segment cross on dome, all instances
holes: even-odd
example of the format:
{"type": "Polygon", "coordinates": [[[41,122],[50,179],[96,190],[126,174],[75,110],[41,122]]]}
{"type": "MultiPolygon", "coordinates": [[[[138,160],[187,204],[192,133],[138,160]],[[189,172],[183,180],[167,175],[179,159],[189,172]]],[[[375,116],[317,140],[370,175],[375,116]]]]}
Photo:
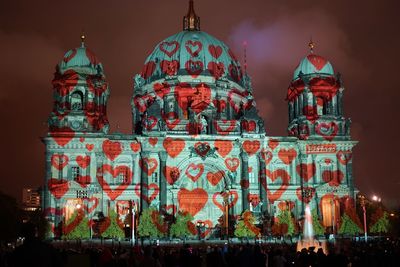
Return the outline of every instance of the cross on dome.
{"type": "Polygon", "coordinates": [[[194,4],[193,0],[190,0],[189,3],[189,7],[188,12],[185,17],[184,15],[183,22],[183,30],[188,31],[200,31],[200,17],[196,15],[195,11],[194,10],[194,4]]]}

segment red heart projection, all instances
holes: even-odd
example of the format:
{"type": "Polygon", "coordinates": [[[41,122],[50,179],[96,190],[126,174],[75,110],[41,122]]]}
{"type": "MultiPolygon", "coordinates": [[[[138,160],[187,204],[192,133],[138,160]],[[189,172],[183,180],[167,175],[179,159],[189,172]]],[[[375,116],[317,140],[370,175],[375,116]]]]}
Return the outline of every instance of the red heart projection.
{"type": "Polygon", "coordinates": [[[226,108],[226,104],[227,105],[225,100],[219,99],[221,100],[215,100],[217,99],[213,100],[213,103],[215,107],[216,108],[218,113],[222,113],[226,108]]]}
{"type": "Polygon", "coordinates": [[[251,219],[252,215],[253,214],[249,211],[247,211],[242,214],[244,215],[242,215],[245,226],[250,230],[257,236],[260,234],[260,229],[254,225],[251,219]]]}
{"type": "Polygon", "coordinates": [[[83,206],[86,211],[88,214],[92,212],[94,210],[95,210],[99,203],[99,199],[95,197],[90,197],[92,198],[85,199],[84,202],[84,206],[83,206]]]}
{"type": "Polygon", "coordinates": [[[151,96],[147,95],[142,96],[138,95],[136,95],[133,100],[135,107],[137,108],[140,113],[144,113],[147,109],[147,108],[153,100],[151,96]]]}
{"type": "Polygon", "coordinates": [[[80,224],[84,217],[84,210],[82,209],[78,209],[78,213],[75,217],[73,221],[72,221],[68,224],[63,225],[63,234],[66,235],[70,233],[72,231],[80,224]]]}
{"type": "Polygon", "coordinates": [[[131,183],[133,174],[129,167],[121,165],[114,168],[113,166],[106,164],[105,163],[102,167],[98,168],[97,173],[99,174],[103,173],[107,173],[111,174],[113,178],[115,178],[121,173],[125,174],[126,180],[121,183],[117,186],[112,189],[110,185],[107,182],[103,175],[97,175],[97,179],[103,190],[107,194],[111,201],[113,201],[119,197],[127,188],[131,183]]]}
{"type": "Polygon", "coordinates": [[[326,59],[320,56],[313,54],[311,54],[307,56],[307,58],[312,65],[314,66],[317,71],[320,71],[327,63],[326,59]]]}
{"type": "Polygon", "coordinates": [[[58,154],[53,154],[51,157],[51,162],[52,166],[59,170],[61,170],[66,166],[68,165],[68,160],[69,162],[68,156],[67,156],[63,154],[62,155],[58,154]]]}
{"type": "Polygon", "coordinates": [[[188,60],[185,64],[185,68],[189,75],[190,75],[194,78],[195,78],[202,73],[203,69],[203,63],[202,61],[198,61],[188,60]]]}
{"type": "Polygon", "coordinates": [[[273,155],[271,151],[269,151],[263,150],[261,154],[262,157],[265,162],[266,165],[268,165],[272,159],[273,157],[273,155]]]}
{"type": "Polygon", "coordinates": [[[222,48],[221,46],[209,45],[208,49],[211,56],[215,58],[216,59],[217,59],[221,56],[222,52],[222,48]]]}
{"type": "Polygon", "coordinates": [[[166,138],[165,138],[163,142],[163,146],[170,157],[174,158],[180,154],[184,148],[185,146],[185,142],[183,139],[175,138],[176,139],[168,137],[166,138]]]}
{"type": "Polygon", "coordinates": [[[214,143],[214,147],[217,149],[217,153],[221,155],[223,158],[227,156],[232,150],[233,146],[232,141],[218,140],[217,139],[214,143]]]}
{"type": "Polygon", "coordinates": [[[149,144],[154,147],[158,142],[158,138],[156,137],[150,137],[148,140],[149,144]]]}
{"type": "Polygon", "coordinates": [[[151,190],[153,190],[152,194],[149,195],[151,196],[144,196],[144,195],[140,193],[140,184],[137,184],[135,187],[135,191],[136,195],[140,197],[149,204],[155,199],[159,193],[159,188],[157,184],[155,183],[151,183],[150,185],[144,184],[141,186],[147,188],[148,192],[151,190]]]}
{"type": "Polygon", "coordinates": [[[214,186],[216,186],[220,181],[223,177],[225,173],[225,172],[221,170],[222,171],[218,171],[214,173],[212,172],[208,172],[207,175],[207,180],[214,186]]]}
{"type": "Polygon", "coordinates": [[[279,150],[278,155],[278,156],[283,163],[287,165],[291,164],[294,159],[296,158],[297,154],[296,150],[294,149],[287,149],[283,148],[279,150]]]}
{"type": "Polygon", "coordinates": [[[62,137],[56,136],[54,135],[57,133],[50,133],[50,136],[52,136],[54,141],[60,146],[64,147],[66,145],[73,139],[75,134],[74,132],[69,132],[72,130],[68,129],[67,130],[69,131],[67,135],[63,135],[62,137]]]}
{"type": "Polygon", "coordinates": [[[204,142],[198,142],[194,144],[194,148],[196,152],[199,156],[204,157],[207,155],[211,148],[209,144],[210,143],[204,142]]]}
{"type": "Polygon", "coordinates": [[[262,178],[261,183],[262,185],[266,191],[270,202],[273,202],[280,198],[287,188],[290,180],[290,176],[286,170],[282,169],[278,169],[272,172],[271,171],[267,169],[266,171],[266,175],[272,182],[273,183],[279,178],[281,178],[282,182],[280,187],[273,193],[268,189],[267,184],[262,178]]]}
{"type": "Polygon", "coordinates": [[[143,158],[139,160],[139,165],[145,173],[147,173],[148,176],[151,176],[157,168],[158,166],[158,161],[154,158],[143,158]]]}
{"type": "Polygon", "coordinates": [[[324,170],[322,173],[322,179],[323,181],[328,183],[331,186],[339,186],[342,181],[344,177],[343,173],[339,170],[333,171],[328,170],[324,170]]]}
{"type": "Polygon", "coordinates": [[[185,172],[186,176],[190,178],[193,182],[196,182],[203,173],[204,171],[204,166],[202,163],[196,164],[193,163],[189,164],[185,172]]]}
{"type": "Polygon", "coordinates": [[[178,70],[179,70],[179,61],[175,60],[170,61],[166,60],[162,60],[160,64],[161,69],[164,74],[171,76],[176,75],[178,70]]]}
{"type": "Polygon", "coordinates": [[[256,125],[255,121],[250,120],[252,121],[243,120],[241,123],[241,126],[244,131],[248,132],[252,132],[256,130],[256,125]]]}
{"type": "Polygon", "coordinates": [[[216,129],[218,134],[222,135],[226,135],[233,131],[235,131],[234,130],[236,126],[236,121],[234,120],[220,120],[218,124],[217,121],[214,121],[214,125],[216,129]]]}
{"type": "Polygon", "coordinates": [[[292,201],[281,201],[280,203],[279,201],[278,208],[282,211],[284,211],[290,209],[288,210],[292,210],[295,206],[295,203],[292,201]]]}
{"type": "Polygon", "coordinates": [[[202,43],[198,41],[196,41],[188,40],[185,45],[185,47],[188,53],[193,57],[197,57],[199,53],[202,49],[202,43]]]}
{"type": "Polygon", "coordinates": [[[303,163],[296,166],[296,171],[301,178],[306,182],[307,182],[315,175],[316,171],[316,167],[314,163],[306,164],[303,163]]]}
{"type": "Polygon", "coordinates": [[[169,112],[165,114],[163,112],[162,115],[164,122],[165,120],[166,125],[169,130],[173,130],[180,121],[180,120],[177,113],[175,112],[169,112]]]}
{"type": "Polygon", "coordinates": [[[53,196],[57,199],[59,199],[63,197],[68,191],[69,190],[69,186],[68,181],[63,179],[58,179],[52,178],[48,180],[48,187],[53,196]]]}
{"type": "Polygon", "coordinates": [[[148,61],[144,66],[141,72],[141,75],[145,80],[151,77],[151,76],[154,72],[156,68],[156,63],[153,61],[148,61]]]}
{"type": "Polygon", "coordinates": [[[277,147],[279,146],[279,141],[276,139],[272,139],[272,138],[268,140],[268,146],[272,151],[277,147]]]}
{"type": "Polygon", "coordinates": [[[122,150],[122,146],[120,142],[116,141],[114,142],[109,140],[105,140],[103,143],[102,148],[104,153],[106,157],[112,161],[118,157],[121,154],[122,150]]]}
{"type": "Polygon", "coordinates": [[[351,152],[343,151],[338,151],[337,156],[338,161],[342,164],[344,165],[348,165],[346,164],[352,159],[352,155],[351,152]]]}
{"type": "Polygon", "coordinates": [[[243,148],[247,153],[250,156],[256,153],[260,148],[260,142],[256,140],[254,141],[247,140],[243,142],[243,148]]]}
{"type": "Polygon", "coordinates": [[[92,151],[94,147],[94,144],[86,144],[86,148],[88,151],[92,151]]]}
{"type": "Polygon", "coordinates": [[[76,157],[76,161],[79,166],[83,169],[86,169],[90,163],[90,156],[83,156],[79,155],[76,157]]]}
{"type": "Polygon", "coordinates": [[[214,78],[218,80],[220,78],[224,75],[225,71],[225,67],[223,63],[222,62],[216,63],[218,62],[209,62],[207,66],[207,68],[209,72],[214,78]]]}
{"type": "Polygon", "coordinates": [[[338,130],[338,125],[334,122],[326,123],[322,122],[317,125],[315,130],[317,134],[321,135],[324,139],[328,141],[332,141],[337,134],[338,130]]]}
{"type": "Polygon", "coordinates": [[[169,57],[172,57],[176,52],[179,48],[179,43],[176,41],[172,41],[170,42],[164,42],[159,45],[160,50],[164,53],[169,57]]]}
{"type": "Polygon", "coordinates": [[[201,188],[197,188],[191,191],[187,189],[183,188],[178,192],[177,198],[178,196],[178,201],[180,209],[189,213],[193,216],[195,216],[199,211],[203,209],[208,200],[208,194],[205,190],[201,188]]]}
{"type": "Polygon", "coordinates": [[[165,83],[155,83],[153,86],[153,88],[158,97],[162,99],[164,98],[164,96],[168,95],[171,89],[170,90],[170,85],[168,83],[164,82],[165,83]]]}
{"type": "Polygon", "coordinates": [[[80,137],[79,140],[82,144],[85,140],[85,138],[84,137],[80,137]]]}
{"type": "Polygon", "coordinates": [[[239,166],[240,164],[240,160],[237,158],[226,158],[224,161],[225,165],[231,172],[235,172],[239,166]]]}
{"type": "Polygon", "coordinates": [[[90,175],[84,175],[86,176],[79,175],[76,180],[76,182],[78,182],[82,187],[86,188],[89,183],[91,182],[91,178],[90,175]]]}
{"type": "Polygon", "coordinates": [[[205,109],[208,107],[211,102],[211,90],[209,86],[203,83],[198,84],[195,88],[191,87],[189,83],[179,83],[175,88],[174,94],[176,99],[182,99],[186,98],[192,101],[178,101],[179,107],[184,111],[188,110],[189,104],[193,111],[197,114],[201,113],[205,109]]]}
{"type": "Polygon", "coordinates": [[[137,152],[140,151],[141,147],[141,144],[137,142],[132,142],[130,145],[131,148],[133,152],[137,152]]]}
{"type": "Polygon", "coordinates": [[[217,192],[213,194],[213,203],[223,212],[225,211],[224,204],[224,198],[227,194],[228,196],[228,207],[229,209],[236,205],[237,202],[239,197],[237,192],[235,191],[228,191],[230,192],[225,192],[223,193],[217,192]]]}
{"type": "Polygon", "coordinates": [[[180,175],[180,171],[178,167],[173,167],[165,166],[164,170],[164,176],[169,184],[172,185],[179,179],[180,175]]]}
{"type": "Polygon", "coordinates": [[[299,186],[296,190],[296,194],[299,200],[305,203],[309,203],[312,199],[313,198],[315,193],[315,189],[311,187],[303,187],[303,191],[302,188],[300,187],[299,186]],[[305,193],[303,195],[302,191],[303,192],[305,193]]]}
{"type": "Polygon", "coordinates": [[[147,119],[147,124],[146,128],[149,132],[150,131],[157,125],[158,119],[154,116],[148,116],[147,119]]]}

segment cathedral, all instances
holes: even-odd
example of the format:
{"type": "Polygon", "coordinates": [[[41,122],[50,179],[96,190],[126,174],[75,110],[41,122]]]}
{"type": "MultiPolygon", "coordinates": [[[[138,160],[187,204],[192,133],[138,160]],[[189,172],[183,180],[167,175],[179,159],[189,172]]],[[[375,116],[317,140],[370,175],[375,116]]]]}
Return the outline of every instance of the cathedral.
{"type": "Polygon", "coordinates": [[[344,116],[343,105],[344,88],[340,75],[335,74],[331,62],[313,52],[313,43],[310,43],[310,53],[303,58],[295,69],[286,93],[289,117],[288,136],[282,137],[268,136],[263,119],[259,116],[250,78],[231,49],[224,43],[200,29],[200,21],[190,0],[188,13],[183,17],[183,30],[157,44],[144,63],[142,71],[133,78],[133,95],[131,100],[132,134],[110,133],[107,115],[107,102],[111,91],[106,79],[103,66],[96,55],[87,47],[83,35],[81,46],[68,51],[57,66],[52,84],[54,104],[48,120],[48,134],[42,139],[46,152],[46,167],[43,208],[53,230],[61,224],[65,227],[77,208],[82,208],[90,221],[115,211],[122,223],[131,212],[139,216],[144,209],[154,207],[162,214],[176,215],[178,211],[189,212],[194,218],[194,222],[204,222],[210,230],[215,228],[220,218],[228,214],[236,219],[245,209],[260,217],[274,218],[281,210],[290,210],[296,219],[303,217],[305,204],[315,210],[326,228],[337,228],[339,218],[356,194],[352,172],[352,150],[357,142],[350,139],[350,119],[344,116]]]}

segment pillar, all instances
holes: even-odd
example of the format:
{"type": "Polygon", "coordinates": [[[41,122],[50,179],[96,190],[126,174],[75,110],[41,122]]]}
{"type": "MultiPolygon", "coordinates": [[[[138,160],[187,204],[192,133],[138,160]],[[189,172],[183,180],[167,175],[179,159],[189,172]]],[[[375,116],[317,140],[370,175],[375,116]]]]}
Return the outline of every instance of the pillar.
{"type": "Polygon", "coordinates": [[[159,198],[160,202],[159,203],[159,210],[161,211],[166,207],[167,203],[167,184],[165,174],[165,170],[167,158],[168,154],[164,151],[160,151],[162,152],[159,152],[159,160],[160,158],[159,171],[160,176],[159,183],[159,189],[160,187],[159,198]]]}
{"type": "Polygon", "coordinates": [[[249,203],[248,199],[249,189],[249,181],[248,162],[248,155],[246,152],[242,151],[241,154],[242,165],[241,166],[242,175],[241,179],[242,197],[242,210],[244,211],[248,209],[249,209],[249,203]]]}
{"type": "Polygon", "coordinates": [[[266,152],[260,152],[259,156],[258,154],[260,170],[259,171],[259,179],[260,179],[259,183],[260,187],[260,199],[262,203],[263,203],[261,208],[263,213],[266,211],[267,211],[268,203],[269,202],[268,199],[266,188],[267,183],[266,178],[266,166],[265,161],[263,155],[266,152]]]}
{"type": "MultiPolygon", "coordinates": [[[[142,169],[141,172],[141,178],[140,185],[141,183],[140,194],[140,207],[141,213],[144,209],[148,208],[148,201],[147,203],[148,197],[148,176],[147,172],[142,169]]],[[[148,152],[141,152],[141,156],[142,160],[149,157],[150,153],[148,152]]],[[[146,163],[141,163],[144,164],[146,163]]]]}

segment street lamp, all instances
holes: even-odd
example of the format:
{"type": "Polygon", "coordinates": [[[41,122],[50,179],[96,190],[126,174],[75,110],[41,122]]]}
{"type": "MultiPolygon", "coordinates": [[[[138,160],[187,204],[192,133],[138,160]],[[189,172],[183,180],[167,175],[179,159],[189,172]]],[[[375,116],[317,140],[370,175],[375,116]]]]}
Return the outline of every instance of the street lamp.
{"type": "Polygon", "coordinates": [[[363,210],[364,227],[364,234],[365,242],[367,242],[367,237],[368,239],[367,233],[367,229],[366,212],[366,207],[365,196],[361,195],[360,198],[360,204],[363,210]]]}
{"type": "Polygon", "coordinates": [[[201,240],[201,233],[202,229],[205,225],[203,221],[198,221],[196,225],[197,227],[198,236],[198,240],[201,240]]]}

